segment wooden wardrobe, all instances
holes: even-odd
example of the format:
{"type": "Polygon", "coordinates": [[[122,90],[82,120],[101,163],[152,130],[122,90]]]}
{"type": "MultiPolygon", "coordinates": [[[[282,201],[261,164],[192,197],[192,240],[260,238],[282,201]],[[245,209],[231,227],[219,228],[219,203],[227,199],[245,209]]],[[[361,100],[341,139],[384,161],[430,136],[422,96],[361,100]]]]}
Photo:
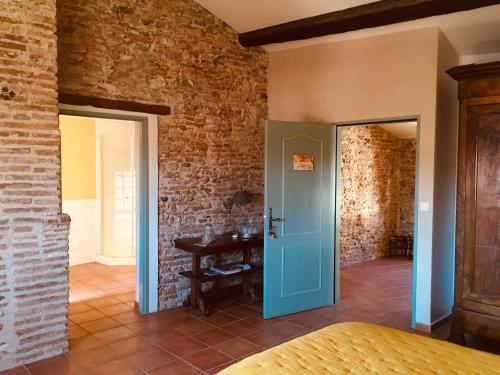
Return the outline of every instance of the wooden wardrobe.
{"type": "Polygon", "coordinates": [[[486,64],[458,66],[448,71],[449,75],[458,81],[460,108],[458,155],[456,241],[455,295],[450,341],[463,342],[465,332],[500,341],[500,62],[486,64]]]}

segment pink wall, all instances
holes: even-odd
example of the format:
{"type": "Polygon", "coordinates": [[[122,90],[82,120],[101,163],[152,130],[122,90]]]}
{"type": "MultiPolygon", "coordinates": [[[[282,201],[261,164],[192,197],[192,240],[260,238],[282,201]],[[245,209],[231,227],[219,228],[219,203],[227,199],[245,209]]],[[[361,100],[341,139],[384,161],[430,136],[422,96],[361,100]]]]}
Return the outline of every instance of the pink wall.
{"type": "Polygon", "coordinates": [[[419,115],[418,174],[418,201],[429,202],[429,211],[418,211],[417,253],[416,266],[418,274],[415,293],[416,303],[416,321],[425,324],[431,324],[431,292],[434,167],[439,29],[431,28],[346,41],[270,53],[269,82],[269,118],[275,120],[327,123],[419,115]]]}
{"type": "Polygon", "coordinates": [[[436,99],[436,73],[438,30],[434,28],[416,31],[399,33],[275,52],[270,54],[269,80],[269,117],[274,120],[333,122],[419,114],[429,123],[434,123],[436,99]]]}
{"type": "Polygon", "coordinates": [[[446,74],[446,70],[459,64],[459,57],[442,32],[439,36],[436,128],[435,178],[433,223],[433,241],[432,268],[440,271],[432,273],[432,298],[431,321],[436,322],[449,315],[453,303],[454,281],[454,265],[455,243],[457,154],[458,134],[458,115],[457,82],[446,74]]]}

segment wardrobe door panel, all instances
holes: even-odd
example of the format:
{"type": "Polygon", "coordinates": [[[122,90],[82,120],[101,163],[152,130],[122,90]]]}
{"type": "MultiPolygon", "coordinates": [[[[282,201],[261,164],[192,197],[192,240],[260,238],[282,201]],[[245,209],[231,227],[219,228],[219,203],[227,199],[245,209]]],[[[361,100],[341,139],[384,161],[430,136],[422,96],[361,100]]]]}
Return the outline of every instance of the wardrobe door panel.
{"type": "Polygon", "coordinates": [[[467,150],[466,193],[467,197],[466,210],[464,282],[463,298],[495,306],[500,306],[500,241],[499,237],[500,217],[500,105],[472,106],[469,111],[467,150]]]}

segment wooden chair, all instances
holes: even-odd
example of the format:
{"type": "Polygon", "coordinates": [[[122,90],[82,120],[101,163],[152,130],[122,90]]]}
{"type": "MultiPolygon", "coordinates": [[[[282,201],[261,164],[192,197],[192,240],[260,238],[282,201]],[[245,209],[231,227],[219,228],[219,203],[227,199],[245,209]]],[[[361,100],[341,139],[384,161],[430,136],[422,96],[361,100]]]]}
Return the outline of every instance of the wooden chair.
{"type": "Polygon", "coordinates": [[[413,257],[413,237],[408,235],[406,236],[391,236],[389,240],[389,248],[388,255],[390,259],[392,256],[393,250],[400,250],[400,254],[409,257],[411,260],[413,257]]]}

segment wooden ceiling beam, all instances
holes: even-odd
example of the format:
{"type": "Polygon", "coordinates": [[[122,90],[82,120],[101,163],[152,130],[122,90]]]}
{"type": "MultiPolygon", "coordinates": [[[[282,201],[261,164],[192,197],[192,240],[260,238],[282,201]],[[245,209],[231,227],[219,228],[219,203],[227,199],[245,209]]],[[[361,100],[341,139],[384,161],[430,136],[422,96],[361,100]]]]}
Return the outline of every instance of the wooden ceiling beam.
{"type": "Polygon", "coordinates": [[[164,105],[156,105],[137,102],[118,100],[71,94],[60,92],[58,96],[59,103],[63,104],[83,106],[91,106],[97,108],[135,112],[159,115],[171,115],[171,107],[164,105]]]}
{"type": "Polygon", "coordinates": [[[239,39],[242,46],[249,47],[258,46],[275,43],[280,43],[306,39],[382,26],[424,18],[464,11],[500,4],[500,0],[382,0],[351,8],[289,22],[240,34],[239,39]]]}

